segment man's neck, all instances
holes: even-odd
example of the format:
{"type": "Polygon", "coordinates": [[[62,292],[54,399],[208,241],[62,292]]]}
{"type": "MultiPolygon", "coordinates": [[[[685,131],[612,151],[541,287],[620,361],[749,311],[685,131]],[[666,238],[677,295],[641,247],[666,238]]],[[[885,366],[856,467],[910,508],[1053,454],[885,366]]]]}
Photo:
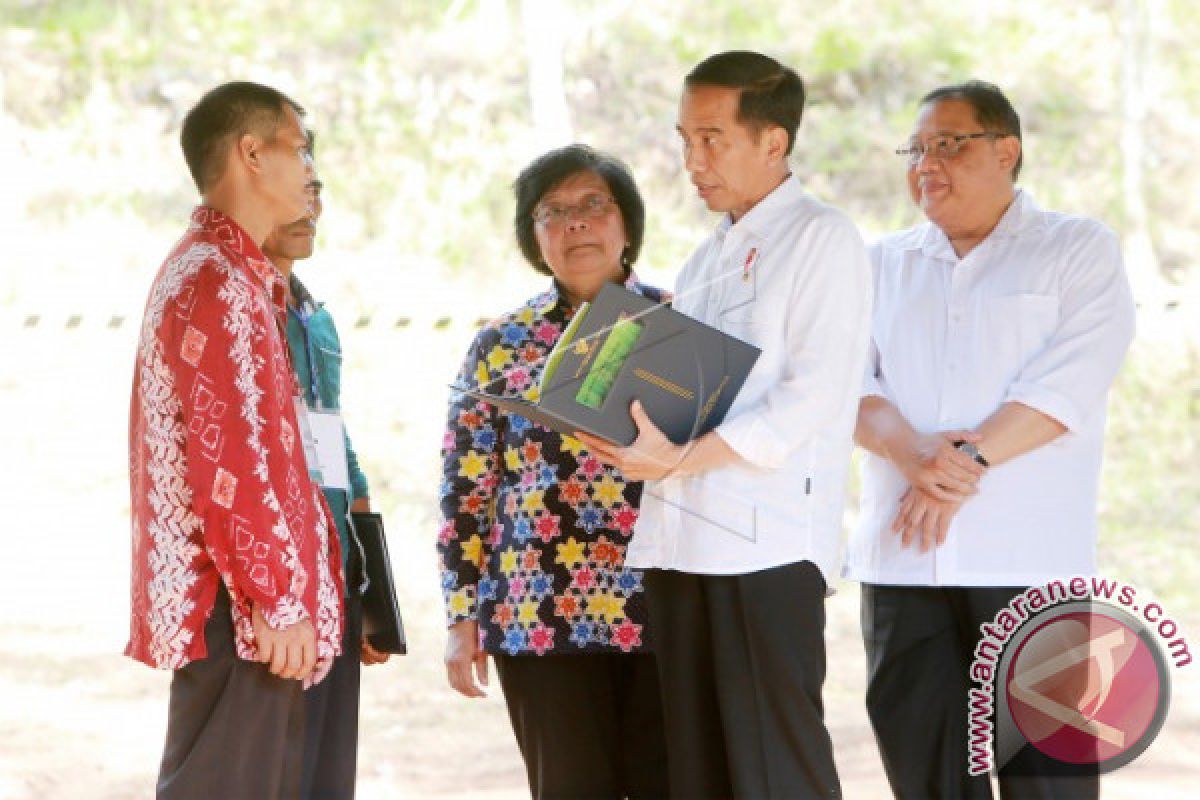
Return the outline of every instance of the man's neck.
{"type": "Polygon", "coordinates": [[[219,184],[203,195],[203,203],[230,218],[240,226],[249,236],[256,246],[260,247],[274,228],[275,222],[263,211],[262,204],[225,184],[219,184]]]}
{"type": "Polygon", "coordinates": [[[987,215],[983,221],[973,224],[965,225],[959,228],[943,228],[944,233],[949,241],[957,257],[961,260],[988,238],[1007,212],[1015,198],[1015,191],[999,199],[992,205],[991,213],[987,215]]]}
{"type": "Polygon", "coordinates": [[[781,186],[791,175],[790,170],[786,170],[776,176],[771,182],[767,183],[767,188],[750,204],[742,208],[731,210],[730,215],[732,222],[736,224],[743,216],[754,208],[759,204],[768,196],[781,186]]]}
{"type": "Polygon", "coordinates": [[[281,276],[284,287],[288,306],[295,306],[295,299],[292,294],[290,278],[294,264],[293,260],[277,256],[267,256],[281,276]]]}

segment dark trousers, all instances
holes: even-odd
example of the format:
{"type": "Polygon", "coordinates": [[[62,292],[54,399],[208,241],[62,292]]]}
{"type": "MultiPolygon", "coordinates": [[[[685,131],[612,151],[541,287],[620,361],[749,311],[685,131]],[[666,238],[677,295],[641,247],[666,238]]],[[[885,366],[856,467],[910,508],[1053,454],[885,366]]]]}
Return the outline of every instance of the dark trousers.
{"type": "MultiPolygon", "coordinates": [[[[968,775],[968,713],[969,671],[982,623],[991,621],[997,612],[1025,588],[998,587],[956,588],[862,585],[861,621],[868,666],[867,708],[893,793],[901,800],[921,800],[993,797],[988,776],[968,775]]],[[[1099,797],[1099,779],[1094,769],[1061,764],[1028,744],[997,773],[1001,797],[1010,800],[1099,797]]]]}
{"type": "Polygon", "coordinates": [[[340,800],[353,797],[355,793],[360,685],[362,620],[362,599],[356,594],[345,599],[345,622],[342,654],[335,659],[333,667],[324,680],[304,693],[305,709],[304,759],[301,795],[306,800],[340,800]]]}
{"type": "Polygon", "coordinates": [[[304,698],[300,682],[273,677],[264,664],[242,660],[236,656],[228,593],[222,588],[204,632],[209,655],[175,671],[171,684],[166,742],[157,785],[157,797],[163,800],[191,799],[266,800],[297,797],[303,749],[304,698]]]}
{"type": "Polygon", "coordinates": [[[826,584],[819,570],[807,561],[740,575],[699,575],[663,570],[647,570],[645,584],[662,686],[672,795],[679,798],[836,798],[841,796],[830,739],[824,723],[821,692],[826,670],[824,638],[826,584]]]}
{"type": "Polygon", "coordinates": [[[493,656],[517,742],[525,762],[532,797],[536,800],[579,798],[646,800],[667,797],[667,769],[658,681],[653,654],[585,654],[553,656],[493,656]]]}

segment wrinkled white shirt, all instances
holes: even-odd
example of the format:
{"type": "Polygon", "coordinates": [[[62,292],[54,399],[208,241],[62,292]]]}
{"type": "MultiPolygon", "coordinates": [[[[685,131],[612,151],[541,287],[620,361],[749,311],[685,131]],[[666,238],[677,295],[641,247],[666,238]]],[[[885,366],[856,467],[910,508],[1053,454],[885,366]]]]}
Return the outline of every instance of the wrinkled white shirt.
{"type": "Polygon", "coordinates": [[[1132,338],[1135,313],[1116,235],[1097,221],[1039,209],[1022,189],[989,237],[960,260],[942,231],[929,222],[885,237],[871,248],[876,298],[864,395],[879,395],[889,400],[919,433],[976,427],[1006,402],[1020,402],[1059,421],[1068,432],[1054,441],[985,472],[977,495],[968,500],[953,519],[945,545],[922,555],[916,547],[903,548],[889,528],[908,483],[888,460],[865,452],[860,523],[851,538],[846,576],[871,583],[916,585],[1023,586],[1095,571],[1096,513],[1107,394],[1132,338]]]}
{"type": "Polygon", "coordinates": [[[851,220],[804,192],[798,179],[790,177],[733,225],[728,216],[686,263],[676,283],[674,308],[762,349],[762,353],[717,432],[743,460],[695,476],[647,482],[627,561],[630,566],[666,568],[705,574],[740,574],[810,559],[829,580],[836,573],[845,488],[856,410],[869,336],[871,277],[865,247],[851,220]]]}

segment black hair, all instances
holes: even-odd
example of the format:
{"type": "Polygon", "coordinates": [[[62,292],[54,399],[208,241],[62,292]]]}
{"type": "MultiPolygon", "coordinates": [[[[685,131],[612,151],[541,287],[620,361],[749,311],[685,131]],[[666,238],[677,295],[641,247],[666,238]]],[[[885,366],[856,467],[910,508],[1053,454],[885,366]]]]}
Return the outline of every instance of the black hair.
{"type": "Polygon", "coordinates": [[[782,127],[788,135],[786,155],[792,152],[802,116],[805,100],[804,84],[797,72],[768,56],[750,51],[729,51],[710,56],[698,64],[685,78],[685,87],[716,86],[740,90],[737,120],[757,133],[769,125],[782,127]]]}
{"type": "Polygon", "coordinates": [[[619,159],[583,144],[573,144],[542,154],[522,170],[514,183],[516,202],[514,225],[517,242],[524,257],[537,271],[547,275],[553,275],[542,256],[535,233],[532,213],[545,195],[576,174],[590,172],[599,176],[606,184],[620,211],[629,245],[624,252],[623,263],[627,270],[637,261],[643,239],[645,220],[644,204],[632,174],[628,167],[619,159]]]}
{"type": "Polygon", "coordinates": [[[224,170],[230,144],[246,133],[254,132],[270,143],[284,120],[285,107],[289,106],[302,116],[305,112],[301,106],[282,92],[270,87],[246,81],[235,81],[220,85],[206,93],[184,118],[181,134],[181,144],[188,167],[197,188],[202,194],[219,178],[224,170]]]}
{"type": "MultiPolygon", "coordinates": [[[[980,80],[972,80],[961,83],[949,85],[937,88],[925,95],[920,102],[921,106],[951,100],[960,100],[972,106],[978,124],[986,131],[1014,136],[1020,143],[1022,139],[1021,124],[1017,113],[1006,96],[996,85],[980,80]]],[[[1012,171],[1012,179],[1016,182],[1023,160],[1023,150],[1019,155],[1012,171]]]]}

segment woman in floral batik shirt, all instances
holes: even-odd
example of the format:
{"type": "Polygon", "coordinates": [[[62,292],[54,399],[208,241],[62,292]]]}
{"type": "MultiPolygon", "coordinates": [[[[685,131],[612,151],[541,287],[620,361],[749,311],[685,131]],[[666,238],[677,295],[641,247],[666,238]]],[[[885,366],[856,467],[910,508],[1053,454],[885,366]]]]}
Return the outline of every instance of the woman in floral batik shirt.
{"type": "MultiPolygon", "coordinates": [[[[637,517],[641,487],[594,458],[581,443],[457,392],[451,398],[444,444],[438,546],[449,629],[446,659],[449,683],[466,697],[482,697],[489,654],[493,656],[534,797],[650,798],[666,796],[666,764],[656,666],[648,649],[642,573],[624,567],[624,554],[637,517]]],[[[546,358],[581,303],[592,299],[607,282],[619,283],[656,301],[664,293],[638,284],[632,274],[644,231],[644,206],[631,174],[621,162],[581,144],[545,153],[522,171],[516,183],[515,231],[522,253],[535,269],[553,278],[553,287],[484,327],[472,342],[458,381],[534,401],[546,358]]]]}

